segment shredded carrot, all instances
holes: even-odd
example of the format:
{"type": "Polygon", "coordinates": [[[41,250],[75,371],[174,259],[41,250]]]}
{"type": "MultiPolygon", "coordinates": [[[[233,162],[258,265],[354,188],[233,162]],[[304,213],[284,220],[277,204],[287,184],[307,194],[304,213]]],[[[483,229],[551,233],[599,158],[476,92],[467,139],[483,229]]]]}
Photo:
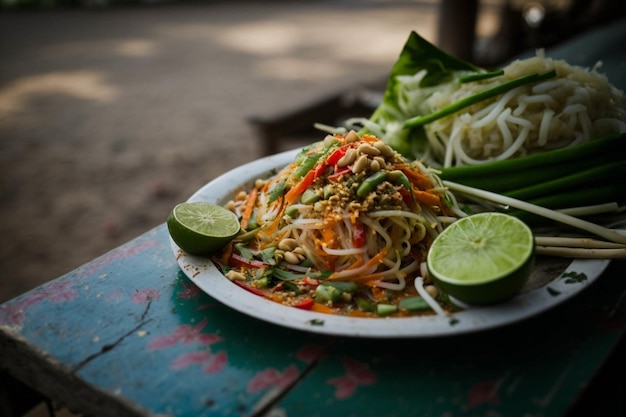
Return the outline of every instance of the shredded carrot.
{"type": "Polygon", "coordinates": [[[441,200],[439,195],[428,191],[413,190],[413,194],[416,200],[417,200],[430,206],[441,206],[441,200]]]}
{"type": "Polygon", "coordinates": [[[357,310],[353,310],[347,314],[348,316],[357,317],[372,317],[373,315],[372,313],[368,313],[363,311],[357,310]]]}
{"type": "Polygon", "coordinates": [[[278,215],[274,218],[270,224],[266,226],[264,225],[262,229],[258,234],[268,238],[268,240],[273,239],[276,232],[282,220],[282,214],[285,208],[284,199],[281,198],[281,207],[279,208],[278,215]]]}
{"type": "Polygon", "coordinates": [[[381,140],[372,135],[366,134],[364,134],[361,138],[362,141],[371,142],[377,142],[381,140]]]}
{"type": "Polygon", "coordinates": [[[219,259],[220,263],[224,265],[228,264],[228,260],[230,257],[232,253],[233,249],[233,247],[232,243],[230,243],[224,249],[220,258],[219,259]]]}
{"type": "Polygon", "coordinates": [[[331,225],[327,225],[329,226],[321,230],[322,238],[325,245],[332,248],[334,246],[336,238],[336,235],[331,225]]]}
{"type": "Polygon", "coordinates": [[[373,287],[375,288],[372,288],[372,295],[376,301],[382,301],[386,299],[386,297],[385,290],[377,287],[373,287]]]}
{"type": "Polygon", "coordinates": [[[407,167],[403,167],[402,171],[409,179],[412,184],[423,191],[432,187],[431,183],[427,176],[421,173],[415,171],[407,167]]]}
{"type": "Polygon", "coordinates": [[[364,275],[366,276],[361,276],[353,280],[353,282],[370,287],[376,287],[377,285],[383,277],[382,273],[373,273],[375,274],[364,275]]]}
{"type": "Polygon", "coordinates": [[[320,303],[316,302],[312,306],[311,311],[328,314],[334,314],[334,310],[332,308],[320,303]]]}
{"type": "Polygon", "coordinates": [[[360,256],[356,261],[347,268],[345,269],[348,270],[349,270],[357,268],[361,266],[365,263],[364,257],[362,256],[360,256]]]}
{"type": "Polygon", "coordinates": [[[251,216],[253,211],[254,206],[256,202],[258,194],[258,190],[255,186],[250,192],[247,200],[244,212],[242,216],[241,224],[240,225],[242,229],[246,229],[251,216]]]}
{"type": "MultiPolygon", "coordinates": [[[[366,262],[363,266],[367,268],[371,267],[383,261],[381,260],[386,256],[387,250],[385,247],[384,249],[366,262]]],[[[339,279],[333,278],[334,274],[332,275],[325,280],[330,281],[340,281],[343,279],[339,279]]],[[[348,269],[352,269],[357,267],[358,266],[353,266],[360,262],[357,260],[354,264],[349,267],[348,269]]],[[[361,257],[361,262],[363,262],[362,258],[361,257]]],[[[362,265],[358,265],[359,268],[362,265]]],[[[348,281],[353,281],[353,279],[352,279],[348,281]]]]}

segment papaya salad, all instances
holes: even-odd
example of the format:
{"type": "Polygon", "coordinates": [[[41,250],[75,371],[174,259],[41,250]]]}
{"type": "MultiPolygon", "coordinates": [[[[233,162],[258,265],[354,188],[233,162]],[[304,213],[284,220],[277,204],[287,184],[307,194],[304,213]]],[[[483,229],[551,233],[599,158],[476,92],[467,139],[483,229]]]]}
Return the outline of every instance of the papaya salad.
{"type": "Polygon", "coordinates": [[[225,206],[240,217],[242,233],[213,258],[225,276],[238,285],[258,295],[288,306],[333,314],[373,317],[381,316],[443,313],[455,307],[427,278],[425,260],[429,245],[446,226],[465,214],[456,206],[453,196],[442,187],[437,176],[418,161],[409,161],[382,141],[371,135],[361,135],[349,130],[346,134],[327,135],[324,140],[303,149],[293,162],[268,179],[259,178],[250,189],[241,191],[225,206]]]}
{"type": "Polygon", "coordinates": [[[517,217],[533,227],[536,254],[572,258],[626,258],[626,234],[623,230],[626,209],[623,184],[626,179],[626,109],[623,92],[611,85],[603,74],[546,57],[542,54],[514,62],[500,70],[488,71],[446,54],[413,32],[391,72],[382,101],[369,118],[352,118],[339,127],[316,125],[328,134],[325,139],[303,149],[292,163],[240,193],[226,206],[240,218],[242,232],[213,258],[228,279],[253,293],[288,306],[334,314],[371,317],[446,314],[460,308],[429,279],[426,259],[431,243],[450,223],[478,211],[501,211],[517,217]]]}

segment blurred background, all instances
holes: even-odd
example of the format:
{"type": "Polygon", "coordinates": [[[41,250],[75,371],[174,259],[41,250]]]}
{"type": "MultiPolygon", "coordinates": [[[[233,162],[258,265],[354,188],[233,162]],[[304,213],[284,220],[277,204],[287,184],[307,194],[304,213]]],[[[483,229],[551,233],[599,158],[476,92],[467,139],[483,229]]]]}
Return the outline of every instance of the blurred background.
{"type": "MultiPolygon", "coordinates": [[[[356,86],[383,83],[411,30],[443,48],[482,66],[496,66],[526,48],[558,42],[592,23],[598,25],[615,17],[604,11],[605,1],[584,1],[588,8],[574,16],[587,16],[582,23],[572,17],[574,0],[531,2],[488,0],[477,2],[446,0],[229,1],[31,0],[0,0],[0,303],[63,274],[164,222],[171,208],[212,179],[230,169],[263,156],[267,149],[251,120],[274,120],[356,86]],[[469,30],[475,37],[445,36],[469,30]],[[597,8],[602,14],[592,15],[589,8],[597,8]]],[[[281,138],[277,151],[322,138],[318,133],[281,138]]],[[[623,9],[620,1],[610,7],[623,9]]]]}

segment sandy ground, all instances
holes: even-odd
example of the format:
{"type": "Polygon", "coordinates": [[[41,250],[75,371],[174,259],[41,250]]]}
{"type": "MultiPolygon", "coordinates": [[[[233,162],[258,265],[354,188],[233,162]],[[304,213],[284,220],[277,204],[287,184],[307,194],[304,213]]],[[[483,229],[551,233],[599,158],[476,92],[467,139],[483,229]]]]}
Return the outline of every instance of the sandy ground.
{"type": "Polygon", "coordinates": [[[249,116],[278,114],[345,88],[385,77],[412,29],[435,42],[438,1],[317,1],[233,2],[45,12],[2,13],[0,21],[0,303],[67,272],[162,223],[173,206],[219,174],[261,156],[261,145],[248,121],[249,116]]]}

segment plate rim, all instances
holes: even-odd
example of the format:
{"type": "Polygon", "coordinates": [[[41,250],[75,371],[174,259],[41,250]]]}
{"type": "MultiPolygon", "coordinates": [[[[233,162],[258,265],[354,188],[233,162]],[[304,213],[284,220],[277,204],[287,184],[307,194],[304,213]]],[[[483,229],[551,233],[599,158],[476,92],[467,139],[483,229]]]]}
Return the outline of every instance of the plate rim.
{"type": "MultiPolygon", "coordinates": [[[[181,250],[168,235],[173,253],[180,268],[186,276],[204,292],[221,303],[250,317],[284,327],[314,333],[339,336],[378,338],[427,338],[453,336],[484,331],[517,323],[552,309],[581,292],[600,277],[611,261],[604,259],[573,259],[561,274],[548,283],[518,296],[507,302],[492,306],[476,307],[446,316],[435,315],[394,318],[367,318],[332,315],[293,308],[258,296],[234,284],[224,276],[210,258],[190,255],[181,250]],[[574,283],[566,283],[564,278],[572,273],[585,273],[587,279],[574,283]]],[[[291,162],[301,147],[254,160],[227,171],[205,184],[192,194],[187,201],[205,201],[217,204],[223,204],[234,195],[235,191],[242,188],[256,179],[268,175],[291,162]]]]}

